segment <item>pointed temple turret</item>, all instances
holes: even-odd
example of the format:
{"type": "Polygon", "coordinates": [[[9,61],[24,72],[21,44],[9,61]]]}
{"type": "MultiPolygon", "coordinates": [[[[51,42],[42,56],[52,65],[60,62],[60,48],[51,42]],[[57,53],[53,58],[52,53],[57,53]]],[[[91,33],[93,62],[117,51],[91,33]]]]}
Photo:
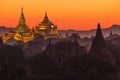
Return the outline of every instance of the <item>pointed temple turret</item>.
{"type": "Polygon", "coordinates": [[[45,17],[47,17],[47,11],[45,11],[45,17]]]}
{"type": "Polygon", "coordinates": [[[97,28],[97,30],[94,40],[101,42],[103,43],[101,44],[105,44],[105,42],[102,32],[101,28],[100,23],[98,23],[97,28]]]}
{"type": "Polygon", "coordinates": [[[101,27],[99,22],[98,25],[95,37],[92,42],[91,48],[89,53],[91,53],[89,54],[97,59],[101,60],[102,61],[109,62],[113,64],[115,64],[115,61],[113,57],[112,58],[112,54],[109,50],[107,46],[104,38],[102,32],[101,27]]]}
{"type": "Polygon", "coordinates": [[[19,21],[19,24],[24,24],[22,25],[26,24],[24,15],[23,8],[21,8],[21,13],[19,21]]]}
{"type": "Polygon", "coordinates": [[[112,37],[113,35],[112,29],[109,35],[109,37],[112,37]]]}
{"type": "Polygon", "coordinates": [[[21,8],[21,13],[19,21],[19,23],[15,29],[14,31],[21,34],[22,33],[26,32],[27,30],[28,32],[28,25],[27,27],[24,15],[23,8],[21,8]]]}
{"type": "Polygon", "coordinates": [[[86,53],[86,49],[80,45],[77,39],[79,39],[79,36],[76,32],[74,35],[74,40],[71,53],[71,56],[78,56],[86,53]]]}
{"type": "Polygon", "coordinates": [[[105,46],[106,46],[105,40],[103,36],[101,28],[100,23],[98,23],[97,28],[96,34],[93,40],[92,45],[95,46],[102,46],[100,47],[105,46]]]}
{"type": "Polygon", "coordinates": [[[70,37],[69,36],[68,32],[66,32],[66,38],[70,37]]]}
{"type": "Polygon", "coordinates": [[[50,23],[50,21],[47,15],[47,11],[45,11],[45,16],[42,22],[43,23],[50,23]]]}

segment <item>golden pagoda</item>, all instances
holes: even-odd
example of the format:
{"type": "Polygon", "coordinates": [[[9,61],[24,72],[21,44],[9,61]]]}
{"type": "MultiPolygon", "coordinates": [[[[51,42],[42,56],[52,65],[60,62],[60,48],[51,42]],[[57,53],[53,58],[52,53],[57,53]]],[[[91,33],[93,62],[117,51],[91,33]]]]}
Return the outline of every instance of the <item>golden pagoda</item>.
{"type": "Polygon", "coordinates": [[[52,23],[49,19],[47,15],[47,12],[45,12],[45,16],[42,22],[37,26],[36,27],[36,33],[44,36],[53,35],[57,35],[58,34],[57,30],[57,26],[52,23]]]}
{"type": "Polygon", "coordinates": [[[19,18],[19,23],[16,28],[13,29],[9,32],[2,35],[3,44],[4,42],[5,44],[8,40],[12,38],[18,41],[21,41],[26,42],[30,41],[34,39],[34,32],[31,31],[33,30],[30,30],[26,24],[25,17],[24,18],[23,7],[21,10],[20,20],[19,18]]]}
{"type": "Polygon", "coordinates": [[[28,31],[29,30],[27,24],[26,26],[25,16],[24,18],[23,7],[21,10],[21,15],[19,20],[19,24],[17,26],[14,30],[14,32],[19,33],[20,34],[28,31]]]}

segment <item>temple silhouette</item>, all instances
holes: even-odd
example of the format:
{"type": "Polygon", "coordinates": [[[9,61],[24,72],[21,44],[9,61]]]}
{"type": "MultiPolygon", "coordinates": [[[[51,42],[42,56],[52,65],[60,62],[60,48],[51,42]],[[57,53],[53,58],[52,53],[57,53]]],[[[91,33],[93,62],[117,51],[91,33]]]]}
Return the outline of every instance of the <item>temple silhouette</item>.
{"type": "Polygon", "coordinates": [[[115,61],[113,57],[112,58],[112,53],[110,51],[107,46],[104,38],[102,32],[101,27],[99,22],[98,25],[97,29],[96,34],[92,42],[91,48],[89,54],[90,52],[90,55],[94,57],[103,61],[109,62],[113,64],[115,64],[115,61]]]}

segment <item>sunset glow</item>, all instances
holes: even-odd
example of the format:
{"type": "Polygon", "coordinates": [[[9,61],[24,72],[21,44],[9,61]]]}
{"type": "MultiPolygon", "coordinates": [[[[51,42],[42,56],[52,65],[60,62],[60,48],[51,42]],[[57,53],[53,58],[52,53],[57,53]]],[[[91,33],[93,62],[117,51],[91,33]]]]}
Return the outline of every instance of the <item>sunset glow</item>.
{"type": "Polygon", "coordinates": [[[100,22],[103,28],[108,27],[109,27],[113,24],[120,24],[120,4],[119,6],[120,0],[0,0],[1,5],[0,6],[0,23],[1,27],[2,25],[10,27],[15,27],[17,26],[20,15],[22,5],[24,9],[24,12],[27,24],[30,27],[32,27],[38,24],[42,21],[44,17],[45,11],[47,11],[49,19],[53,22],[53,23],[58,25],[58,29],[67,29],[84,30],[95,29],[98,22],[100,22]]]}

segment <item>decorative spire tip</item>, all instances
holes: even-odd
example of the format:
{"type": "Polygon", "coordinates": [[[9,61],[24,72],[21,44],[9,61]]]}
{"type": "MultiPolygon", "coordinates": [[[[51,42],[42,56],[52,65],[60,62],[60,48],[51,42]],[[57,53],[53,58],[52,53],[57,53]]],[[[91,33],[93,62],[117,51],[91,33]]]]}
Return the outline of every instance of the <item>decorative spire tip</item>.
{"type": "Polygon", "coordinates": [[[98,25],[99,30],[101,27],[99,22],[98,25]]]}

